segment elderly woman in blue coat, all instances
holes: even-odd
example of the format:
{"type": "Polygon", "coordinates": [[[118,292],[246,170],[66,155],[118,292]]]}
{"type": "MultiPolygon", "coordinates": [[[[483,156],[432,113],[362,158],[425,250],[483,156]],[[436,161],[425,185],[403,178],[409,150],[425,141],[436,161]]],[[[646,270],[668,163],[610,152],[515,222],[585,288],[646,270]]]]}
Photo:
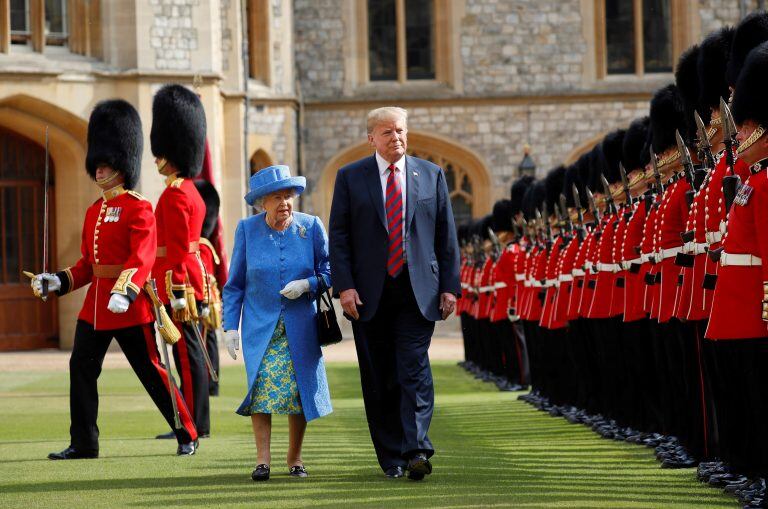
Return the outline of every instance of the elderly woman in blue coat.
{"type": "Polygon", "coordinates": [[[305,177],[291,177],[288,166],[271,166],[256,173],[250,179],[250,190],[245,197],[247,204],[261,207],[265,211],[240,221],[237,226],[228,279],[223,291],[225,342],[230,355],[235,359],[242,331],[243,354],[247,373],[247,393],[236,413],[251,417],[257,452],[257,466],[251,475],[254,481],[268,480],[270,471],[271,414],[288,414],[289,444],[287,459],[290,476],[307,477],[301,455],[302,444],[307,422],[326,415],[332,411],[325,369],[317,334],[315,296],[320,284],[331,287],[327,236],[319,217],[293,211],[293,199],[305,189],[305,177]]]}

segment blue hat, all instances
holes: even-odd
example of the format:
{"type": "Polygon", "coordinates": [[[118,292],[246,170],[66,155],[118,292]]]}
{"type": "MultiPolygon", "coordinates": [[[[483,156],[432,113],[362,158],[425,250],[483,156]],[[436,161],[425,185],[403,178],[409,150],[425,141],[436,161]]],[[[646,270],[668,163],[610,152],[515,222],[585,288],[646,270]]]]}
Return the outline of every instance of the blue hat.
{"type": "Polygon", "coordinates": [[[306,186],[306,180],[304,176],[292,177],[288,166],[282,165],[275,165],[263,169],[252,175],[249,182],[250,191],[245,195],[244,199],[249,205],[253,205],[256,199],[281,190],[288,189],[295,189],[297,194],[301,194],[304,190],[306,186]]]}

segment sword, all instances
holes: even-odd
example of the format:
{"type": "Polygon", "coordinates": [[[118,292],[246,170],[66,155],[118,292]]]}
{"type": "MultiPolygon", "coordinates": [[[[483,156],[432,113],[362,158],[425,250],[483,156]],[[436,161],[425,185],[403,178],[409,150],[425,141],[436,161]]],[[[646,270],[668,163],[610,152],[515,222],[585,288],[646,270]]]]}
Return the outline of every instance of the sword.
{"type": "Polygon", "coordinates": [[[218,378],[213,367],[212,362],[208,353],[205,342],[201,335],[200,331],[198,328],[197,323],[193,320],[187,322],[194,331],[197,340],[201,348],[206,365],[209,372],[210,377],[213,382],[218,382],[218,378]]]}
{"type": "MultiPolygon", "coordinates": [[[[44,204],[42,260],[42,273],[47,273],[48,267],[48,247],[49,225],[48,217],[49,213],[48,193],[49,191],[49,139],[48,126],[45,127],[45,153],[44,196],[43,198],[44,204]]],[[[42,300],[47,302],[48,290],[48,280],[43,278],[41,282],[42,286],[42,300]]]]}
{"type": "MultiPolygon", "coordinates": [[[[163,361],[166,367],[170,396],[174,417],[174,429],[180,429],[182,427],[180,422],[178,409],[176,399],[176,384],[171,372],[171,366],[166,341],[162,339],[160,342],[162,346],[161,352],[163,356],[163,361]]],[[[163,315],[160,311],[157,303],[160,302],[152,299],[155,310],[156,319],[160,328],[166,325],[162,323],[163,315]]],[[[154,279],[150,279],[147,281],[150,286],[154,295],[157,295],[156,283],[154,279]]]]}

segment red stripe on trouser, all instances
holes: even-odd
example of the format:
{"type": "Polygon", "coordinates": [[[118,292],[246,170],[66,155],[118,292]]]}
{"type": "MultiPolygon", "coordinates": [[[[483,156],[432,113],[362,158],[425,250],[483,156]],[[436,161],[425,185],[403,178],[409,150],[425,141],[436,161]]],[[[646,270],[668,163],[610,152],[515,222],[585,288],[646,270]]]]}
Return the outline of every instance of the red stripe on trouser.
{"type": "Polygon", "coordinates": [[[702,412],[704,452],[705,457],[709,457],[708,446],[708,418],[706,402],[704,376],[702,363],[701,340],[700,327],[701,323],[700,322],[695,325],[696,338],[697,358],[699,371],[700,391],[702,412]]]}
{"type": "Polygon", "coordinates": [[[189,412],[194,414],[194,390],[192,382],[192,377],[191,370],[186,342],[186,337],[183,331],[184,331],[183,324],[175,321],[173,322],[182,334],[176,345],[178,349],[180,364],[177,368],[180,372],[180,375],[182,379],[182,388],[189,412]]]}
{"type": "MultiPolygon", "coordinates": [[[[170,393],[170,389],[168,381],[168,371],[171,366],[163,367],[157,355],[157,347],[154,336],[150,331],[152,326],[144,328],[144,334],[148,352],[151,362],[157,371],[167,391],[170,393]]],[[[191,440],[196,440],[198,437],[197,431],[188,408],[178,389],[174,389],[174,396],[176,400],[180,421],[182,426],[190,436],[191,440]]]]}

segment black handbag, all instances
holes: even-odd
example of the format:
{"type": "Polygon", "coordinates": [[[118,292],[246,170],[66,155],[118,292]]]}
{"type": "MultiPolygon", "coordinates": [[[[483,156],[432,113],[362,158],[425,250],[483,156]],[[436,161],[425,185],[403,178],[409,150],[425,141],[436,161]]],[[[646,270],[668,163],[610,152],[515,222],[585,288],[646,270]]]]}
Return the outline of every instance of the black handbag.
{"type": "Polygon", "coordinates": [[[318,339],[320,346],[325,346],[335,344],[342,340],[342,334],[337,319],[330,290],[326,285],[322,276],[317,276],[318,286],[316,298],[317,311],[318,339]],[[323,311],[323,302],[327,309],[323,311]]]}

